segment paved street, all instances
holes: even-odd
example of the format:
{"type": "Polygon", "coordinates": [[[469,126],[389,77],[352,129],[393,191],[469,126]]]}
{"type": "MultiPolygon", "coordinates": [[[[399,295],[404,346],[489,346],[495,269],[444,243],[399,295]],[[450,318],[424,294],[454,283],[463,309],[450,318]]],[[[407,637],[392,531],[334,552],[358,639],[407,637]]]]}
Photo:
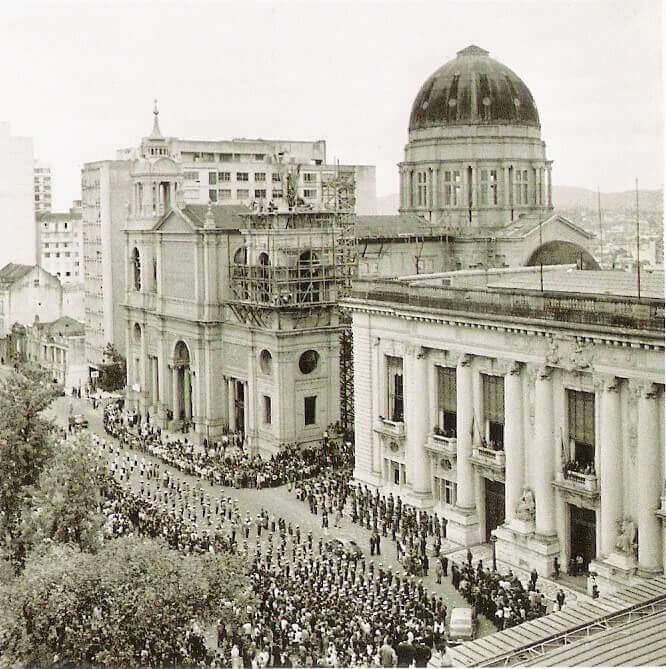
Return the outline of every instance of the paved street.
{"type": "MultiPolygon", "coordinates": [[[[306,504],[298,501],[293,494],[288,492],[286,486],[261,490],[225,488],[211,485],[204,480],[173,471],[182,479],[197,487],[201,486],[214,499],[222,494],[238,501],[242,517],[248,510],[253,519],[263,509],[301,528],[302,535],[312,532],[315,545],[320,537],[325,538],[319,516],[310,513],[306,504]]],[[[370,532],[351,522],[348,518],[344,518],[339,529],[330,528],[328,534],[355,540],[362,549],[367,558],[397,571],[402,569],[397,560],[395,545],[390,539],[382,539],[382,556],[370,558],[369,542],[370,532]]],[[[67,397],[58,397],[47,413],[58,423],[65,428],[70,410],[74,413],[82,413],[88,417],[90,430],[107,439],[111,439],[103,429],[102,408],[93,411],[89,400],[67,397]]],[[[429,576],[423,579],[425,587],[443,597],[449,609],[468,605],[452,586],[449,578],[444,579],[443,584],[437,585],[432,569],[429,576]]],[[[462,563],[467,550],[448,540],[444,540],[442,551],[448,554],[450,560],[462,563]]],[[[489,545],[480,545],[472,548],[475,563],[480,557],[487,566],[491,563],[491,550],[489,545]]],[[[553,599],[559,584],[540,579],[539,586],[549,599],[553,599]]],[[[492,633],[496,628],[484,617],[480,615],[480,635],[492,633]]],[[[564,587],[567,597],[567,603],[571,603],[583,595],[564,587]]],[[[136,470],[131,477],[131,485],[137,492],[140,488],[140,474],[136,470]]],[[[528,577],[528,572],[511,567],[525,582],[528,577]]],[[[257,541],[254,525],[250,537],[250,547],[257,541]]],[[[499,563],[500,570],[508,570],[509,566],[499,563]]],[[[153,458],[137,451],[138,457],[153,458]]],[[[262,533],[262,540],[266,538],[266,533],[262,533]]]]}

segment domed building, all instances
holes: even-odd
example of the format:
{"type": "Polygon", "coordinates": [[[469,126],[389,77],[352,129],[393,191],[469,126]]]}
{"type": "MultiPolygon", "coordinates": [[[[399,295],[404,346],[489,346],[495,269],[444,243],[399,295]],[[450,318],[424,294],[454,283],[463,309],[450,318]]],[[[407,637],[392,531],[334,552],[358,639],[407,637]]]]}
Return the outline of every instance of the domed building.
{"type": "Polygon", "coordinates": [[[593,236],[568,219],[555,214],[552,197],[551,161],[547,159],[538,110],[529,88],[518,75],[506,66],[490,57],[488,51],[473,45],[458,52],[456,58],[444,64],[424,82],[412,104],[404,160],[399,165],[400,184],[399,217],[360,217],[359,236],[368,246],[366,257],[372,258],[373,238],[380,239],[381,253],[386,256],[387,240],[391,238],[393,255],[404,256],[404,263],[378,259],[376,270],[372,261],[360,271],[382,275],[394,273],[429,273],[460,269],[574,263],[585,268],[598,267],[590,251],[593,236]],[[414,262],[414,253],[400,253],[400,246],[411,240],[420,239],[419,256],[414,262]],[[444,237],[446,241],[445,249],[439,248],[444,237]]]}

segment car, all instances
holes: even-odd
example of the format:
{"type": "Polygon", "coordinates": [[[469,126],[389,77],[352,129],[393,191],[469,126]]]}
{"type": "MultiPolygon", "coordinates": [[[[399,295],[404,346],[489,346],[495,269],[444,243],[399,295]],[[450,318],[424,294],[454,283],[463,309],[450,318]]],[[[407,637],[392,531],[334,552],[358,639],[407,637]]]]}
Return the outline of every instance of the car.
{"type": "Polygon", "coordinates": [[[331,538],[325,543],[326,551],[337,556],[359,557],[363,554],[358,544],[353,539],[347,538],[331,538]]]}
{"type": "Polygon", "coordinates": [[[457,607],[452,610],[448,627],[448,640],[450,644],[456,644],[465,641],[470,641],[476,638],[478,631],[478,620],[471,608],[457,607]]]}
{"type": "Polygon", "coordinates": [[[72,428],[77,429],[84,428],[88,428],[89,425],[88,420],[83,414],[76,414],[69,417],[69,424],[72,428]]]}

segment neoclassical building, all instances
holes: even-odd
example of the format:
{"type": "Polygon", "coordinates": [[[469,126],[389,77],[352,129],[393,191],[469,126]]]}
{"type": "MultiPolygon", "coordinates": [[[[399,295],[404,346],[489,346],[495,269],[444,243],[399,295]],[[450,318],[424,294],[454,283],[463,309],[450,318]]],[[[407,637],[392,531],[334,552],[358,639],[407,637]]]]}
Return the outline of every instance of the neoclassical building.
{"type": "Polygon", "coordinates": [[[356,451],[355,479],[423,508],[432,509],[448,519],[448,537],[466,546],[496,538],[498,556],[507,562],[552,574],[555,558],[565,567],[570,557],[580,555],[607,581],[664,571],[663,505],[664,467],[664,323],[663,274],[644,279],[641,300],[635,296],[634,278],[624,273],[575,271],[572,267],[550,267],[541,276],[538,268],[444,275],[440,277],[358,281],[346,306],[353,311],[356,451]]]}
{"type": "Polygon", "coordinates": [[[144,141],[142,157],[133,161],[130,173],[132,188],[124,232],[125,286],[124,323],[127,355],[128,403],[161,426],[174,430],[188,424],[191,428],[190,439],[215,438],[228,429],[244,433],[251,448],[270,454],[286,443],[305,443],[319,439],[328,426],[340,418],[339,356],[341,331],[337,303],[343,284],[350,285],[349,263],[353,260],[353,248],[340,225],[349,214],[303,208],[250,211],[247,207],[185,204],[182,187],[182,166],[170,156],[166,140],[157,132],[144,141]]]}

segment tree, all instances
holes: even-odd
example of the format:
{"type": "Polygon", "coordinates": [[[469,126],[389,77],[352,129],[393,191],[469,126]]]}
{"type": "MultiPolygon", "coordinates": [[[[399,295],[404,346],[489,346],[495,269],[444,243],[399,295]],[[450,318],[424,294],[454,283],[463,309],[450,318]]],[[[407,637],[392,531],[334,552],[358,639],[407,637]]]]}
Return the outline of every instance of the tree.
{"type": "Polygon", "coordinates": [[[240,624],[240,612],[253,601],[245,568],[239,558],[225,554],[186,555],[170,549],[161,541],[126,537],[110,541],[96,554],[85,553],[70,545],[56,545],[29,560],[22,575],[4,589],[6,605],[9,609],[3,652],[9,664],[106,665],[131,666],[142,664],[153,666],[194,664],[206,659],[207,650],[199,626],[222,616],[232,624],[240,624]]]}
{"type": "Polygon", "coordinates": [[[50,405],[54,397],[53,386],[39,370],[28,370],[26,374],[14,372],[0,382],[0,536],[2,540],[2,553],[20,561],[22,553],[17,542],[20,532],[20,520],[27,487],[35,485],[52,452],[51,424],[39,414],[50,405]]]}
{"type": "Polygon", "coordinates": [[[22,535],[27,548],[46,541],[77,544],[83,550],[93,552],[100,548],[102,539],[102,518],[97,509],[101,498],[96,472],[98,459],[91,450],[89,434],[79,432],[73,438],[63,441],[55,451],[47,467],[42,471],[37,488],[29,492],[23,512],[22,535]]]}
{"type": "Polygon", "coordinates": [[[124,388],[126,383],[126,360],[111,343],[107,343],[104,352],[105,364],[100,366],[100,372],[99,385],[104,391],[111,392],[124,388]]]}

